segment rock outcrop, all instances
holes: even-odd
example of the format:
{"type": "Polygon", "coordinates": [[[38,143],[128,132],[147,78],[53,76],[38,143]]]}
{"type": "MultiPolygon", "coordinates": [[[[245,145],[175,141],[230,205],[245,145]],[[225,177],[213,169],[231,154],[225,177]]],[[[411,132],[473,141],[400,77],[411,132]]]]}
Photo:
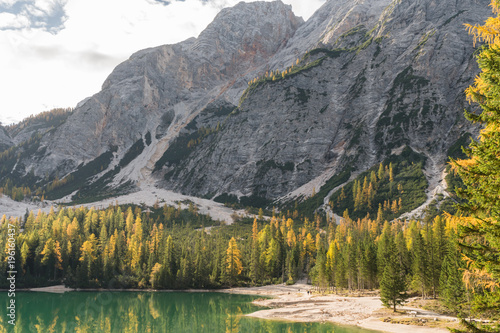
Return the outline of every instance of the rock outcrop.
{"type": "Polygon", "coordinates": [[[4,127],[0,125],[0,152],[1,152],[9,148],[13,144],[11,139],[4,127]]]}

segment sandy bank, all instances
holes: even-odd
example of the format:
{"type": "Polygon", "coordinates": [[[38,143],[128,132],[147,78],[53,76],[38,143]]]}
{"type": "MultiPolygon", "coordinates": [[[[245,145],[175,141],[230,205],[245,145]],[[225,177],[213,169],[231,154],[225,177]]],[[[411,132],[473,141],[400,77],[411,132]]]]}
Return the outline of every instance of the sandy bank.
{"type": "MultiPolygon", "coordinates": [[[[311,286],[304,284],[297,284],[290,286],[278,285],[247,288],[234,288],[226,292],[272,296],[272,299],[262,299],[254,301],[254,304],[272,308],[255,312],[247,316],[265,319],[277,319],[307,322],[320,322],[329,321],[337,324],[358,326],[363,328],[394,333],[444,333],[449,331],[444,328],[434,328],[411,325],[395,324],[381,321],[381,317],[388,317],[392,315],[385,311],[379,297],[344,297],[332,295],[323,296],[307,293],[311,286]]],[[[442,317],[438,314],[424,311],[417,316],[431,320],[442,317]]]]}
{"type": "Polygon", "coordinates": [[[70,291],[74,291],[75,289],[70,288],[63,285],[58,285],[54,286],[45,287],[35,288],[31,288],[27,290],[32,291],[43,292],[56,293],[62,293],[70,291]]]}

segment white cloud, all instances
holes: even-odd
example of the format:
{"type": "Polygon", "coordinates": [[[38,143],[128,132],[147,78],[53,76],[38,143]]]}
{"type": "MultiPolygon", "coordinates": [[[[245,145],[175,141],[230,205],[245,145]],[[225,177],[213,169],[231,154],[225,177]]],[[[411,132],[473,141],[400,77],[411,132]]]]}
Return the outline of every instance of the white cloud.
{"type": "Polygon", "coordinates": [[[65,5],[63,4],[67,2],[66,1],[50,0],[35,0],[34,3],[34,7],[43,12],[46,14],[51,14],[54,10],[57,5],[65,5]]]}
{"type": "Polygon", "coordinates": [[[0,29],[18,29],[26,27],[30,26],[29,25],[29,20],[25,17],[20,16],[12,14],[13,13],[0,13],[0,29]]]}
{"type": "MultiPolygon", "coordinates": [[[[25,117],[54,107],[63,107],[74,106],[81,100],[99,91],[102,83],[116,65],[138,50],[159,45],[175,43],[197,35],[210,23],[221,8],[234,5],[241,0],[215,0],[204,3],[198,0],[173,1],[168,5],[148,0],[84,0],[33,0],[30,4],[38,9],[28,17],[26,13],[17,14],[0,13],[0,29],[8,24],[20,30],[0,30],[0,91],[4,92],[0,101],[0,121],[14,118],[20,120],[25,117]],[[33,15],[44,17],[57,14],[65,16],[59,20],[65,24],[55,31],[43,27],[51,22],[42,20],[33,23],[33,15]]],[[[307,18],[325,0],[286,0],[283,2],[291,4],[296,14],[307,18]]],[[[11,0],[0,0],[0,4],[9,4],[11,0]]]]}

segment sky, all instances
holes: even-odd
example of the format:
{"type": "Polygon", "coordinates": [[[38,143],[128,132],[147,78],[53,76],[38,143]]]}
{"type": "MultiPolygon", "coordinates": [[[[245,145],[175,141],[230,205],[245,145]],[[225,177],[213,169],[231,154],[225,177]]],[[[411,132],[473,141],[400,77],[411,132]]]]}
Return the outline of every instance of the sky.
{"type": "MultiPolygon", "coordinates": [[[[78,102],[98,92],[105,79],[118,64],[129,58],[132,53],[145,48],[166,44],[173,44],[198,35],[213,19],[222,8],[233,6],[242,0],[34,0],[0,0],[0,123],[5,125],[18,122],[32,114],[57,108],[75,107],[78,102]]],[[[326,0],[282,0],[285,4],[290,4],[295,14],[307,20],[326,0]]]]}

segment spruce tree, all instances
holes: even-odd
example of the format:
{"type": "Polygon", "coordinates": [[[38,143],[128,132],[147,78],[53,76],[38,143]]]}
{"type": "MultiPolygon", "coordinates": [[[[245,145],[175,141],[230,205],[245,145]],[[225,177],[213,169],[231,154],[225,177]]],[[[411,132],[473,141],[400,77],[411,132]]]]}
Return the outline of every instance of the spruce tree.
{"type": "Polygon", "coordinates": [[[466,112],[466,116],[470,121],[481,124],[483,128],[480,133],[478,140],[472,142],[466,152],[468,159],[452,161],[454,168],[459,174],[465,185],[457,194],[467,202],[460,206],[461,211],[468,216],[463,218],[459,228],[462,251],[468,264],[464,277],[469,286],[484,292],[481,296],[475,295],[475,306],[480,313],[490,315],[493,321],[488,329],[484,327],[484,331],[498,332],[500,328],[500,198],[500,104],[500,83],[498,79],[500,72],[500,1],[492,0],[490,5],[494,14],[481,26],[468,26],[469,32],[473,34],[476,41],[485,42],[478,55],[477,59],[481,72],[473,84],[466,91],[469,102],[477,103],[481,108],[481,112],[466,112]]]}
{"type": "Polygon", "coordinates": [[[428,272],[428,262],[429,260],[422,235],[417,229],[412,236],[413,249],[412,254],[412,264],[413,280],[416,288],[420,288],[422,298],[426,298],[426,293],[427,287],[429,283],[430,278],[428,272]]]}
{"type": "Polygon", "coordinates": [[[252,231],[251,253],[250,270],[250,275],[253,284],[257,284],[261,280],[260,255],[259,251],[258,234],[258,228],[257,219],[254,219],[252,231]]]}
{"type": "Polygon", "coordinates": [[[461,314],[464,302],[466,301],[465,290],[462,280],[463,271],[465,264],[461,259],[461,255],[459,249],[455,233],[451,233],[453,238],[449,240],[442,265],[440,279],[440,295],[445,305],[450,309],[457,313],[461,314]]]}
{"type": "Polygon", "coordinates": [[[395,242],[393,238],[390,238],[387,243],[388,247],[388,256],[385,260],[385,264],[380,285],[380,295],[382,303],[387,307],[392,307],[395,313],[397,305],[403,304],[408,297],[406,293],[406,283],[404,274],[395,242]]]}
{"type": "Polygon", "coordinates": [[[387,263],[387,259],[390,254],[390,244],[389,246],[390,241],[393,237],[390,227],[389,223],[386,221],[383,228],[382,233],[379,238],[377,245],[377,268],[379,275],[379,281],[382,279],[385,267],[387,263]]]}

